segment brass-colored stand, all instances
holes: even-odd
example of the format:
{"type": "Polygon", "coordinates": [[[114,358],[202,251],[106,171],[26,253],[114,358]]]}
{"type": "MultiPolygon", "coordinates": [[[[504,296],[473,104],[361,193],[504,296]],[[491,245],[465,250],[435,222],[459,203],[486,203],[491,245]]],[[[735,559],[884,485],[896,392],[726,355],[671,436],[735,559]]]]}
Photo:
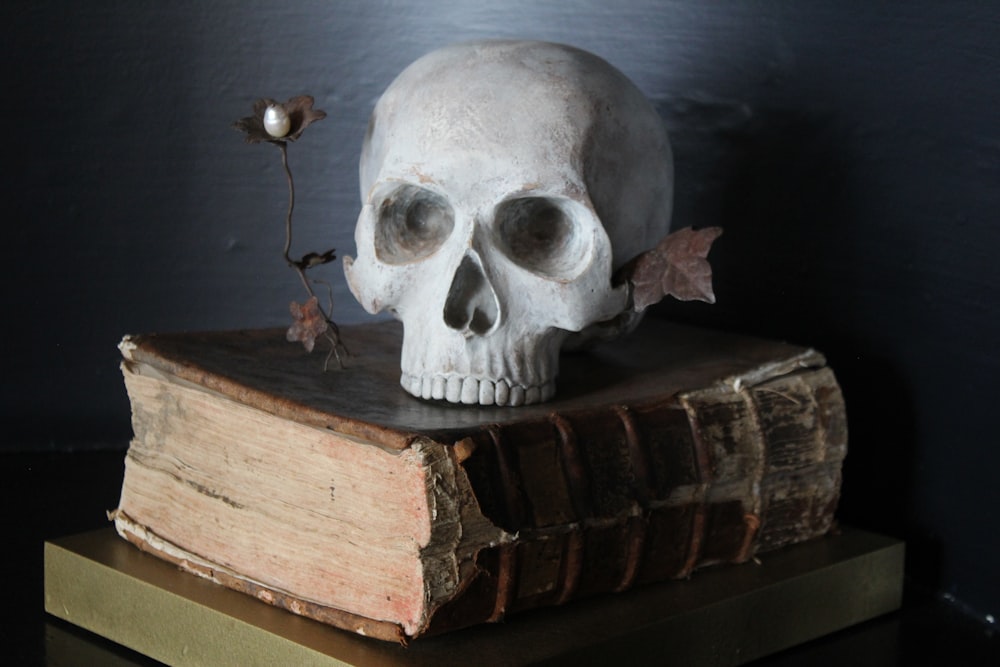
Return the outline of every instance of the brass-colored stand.
{"type": "Polygon", "coordinates": [[[592,664],[596,662],[635,664],[734,665],[744,663],[899,608],[901,602],[904,546],[900,541],[854,529],[768,554],[758,563],[705,569],[687,580],[667,582],[615,595],[601,596],[558,607],[522,613],[501,624],[479,626],[443,636],[417,640],[409,648],[360,637],[291,614],[180,571],[166,563],[140,552],[107,529],[57,540],[45,544],[45,592],[47,612],[170,665],[461,665],[592,664]]]}

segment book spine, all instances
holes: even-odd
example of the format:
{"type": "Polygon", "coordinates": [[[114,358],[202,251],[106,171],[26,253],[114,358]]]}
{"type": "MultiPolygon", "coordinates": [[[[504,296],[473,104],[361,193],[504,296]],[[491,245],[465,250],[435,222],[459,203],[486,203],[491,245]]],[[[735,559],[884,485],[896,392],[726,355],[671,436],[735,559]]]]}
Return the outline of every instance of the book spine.
{"type": "Polygon", "coordinates": [[[840,488],[840,466],[846,452],[846,422],[842,397],[832,372],[825,367],[796,371],[749,386],[737,380],[652,403],[551,415],[546,420],[487,427],[472,436],[474,451],[463,464],[484,515],[519,539],[479,552],[479,575],[462,596],[440,609],[430,628],[498,620],[511,611],[553,604],[596,593],[626,590],[635,585],[687,576],[696,568],[717,562],[741,563],[764,551],[824,534],[831,526],[840,488]]]}

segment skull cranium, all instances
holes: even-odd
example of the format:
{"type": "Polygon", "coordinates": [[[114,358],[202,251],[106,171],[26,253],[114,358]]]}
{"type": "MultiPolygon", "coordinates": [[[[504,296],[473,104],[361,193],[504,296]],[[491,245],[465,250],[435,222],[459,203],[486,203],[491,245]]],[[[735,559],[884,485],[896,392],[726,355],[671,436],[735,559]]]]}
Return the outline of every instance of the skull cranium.
{"type": "Polygon", "coordinates": [[[401,386],[415,396],[458,403],[514,406],[547,400],[554,394],[560,349],[569,334],[616,317],[628,307],[628,287],[611,283],[613,271],[663,237],[669,226],[672,191],[670,147],[660,118],[638,89],[618,70],[594,55],[566,46],[540,42],[488,41],[456,45],[430,53],[406,68],[376,103],[361,154],[360,181],[363,206],[356,228],[357,259],[344,258],[351,292],[370,313],[389,310],[404,323],[401,386]]]}

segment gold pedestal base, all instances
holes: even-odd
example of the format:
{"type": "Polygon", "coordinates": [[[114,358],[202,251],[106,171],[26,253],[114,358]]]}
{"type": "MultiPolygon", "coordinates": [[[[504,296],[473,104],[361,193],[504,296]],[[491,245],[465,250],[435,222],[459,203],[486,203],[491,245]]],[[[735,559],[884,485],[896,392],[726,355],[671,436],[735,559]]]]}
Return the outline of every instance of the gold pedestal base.
{"type": "MultiPolygon", "coordinates": [[[[138,551],[107,529],[53,541],[45,544],[45,598],[47,612],[169,665],[431,665],[626,664],[738,665],[897,609],[901,605],[904,543],[847,527],[837,534],[767,554],[757,563],[703,569],[687,580],[667,582],[615,595],[600,596],[562,606],[521,613],[500,624],[478,626],[447,635],[418,640],[408,647],[367,639],[276,609],[245,595],[195,577],[138,551]]],[[[72,643],[60,642],[49,650],[69,651],[72,643]]]]}

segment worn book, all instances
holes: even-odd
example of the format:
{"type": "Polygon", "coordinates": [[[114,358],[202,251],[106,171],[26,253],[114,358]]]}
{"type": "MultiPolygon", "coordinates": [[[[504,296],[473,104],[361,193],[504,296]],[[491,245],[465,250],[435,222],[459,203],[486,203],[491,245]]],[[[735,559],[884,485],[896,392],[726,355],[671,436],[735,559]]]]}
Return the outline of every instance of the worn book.
{"type": "Polygon", "coordinates": [[[120,503],[112,515],[118,533],[130,542],[189,571],[284,609],[365,635],[399,642],[502,618],[514,612],[690,575],[705,565],[742,563],[770,550],[824,535],[833,526],[848,435],[843,400],[834,375],[819,352],[784,343],[649,320],[625,339],[562,357],[558,396],[552,402],[515,408],[458,406],[415,399],[399,388],[400,326],[394,322],[342,327],[341,336],[350,353],[342,368],[324,369],[323,357],[288,343],[282,329],[139,335],[122,340],[123,372],[132,407],[134,435],[128,454],[120,503]]]}

